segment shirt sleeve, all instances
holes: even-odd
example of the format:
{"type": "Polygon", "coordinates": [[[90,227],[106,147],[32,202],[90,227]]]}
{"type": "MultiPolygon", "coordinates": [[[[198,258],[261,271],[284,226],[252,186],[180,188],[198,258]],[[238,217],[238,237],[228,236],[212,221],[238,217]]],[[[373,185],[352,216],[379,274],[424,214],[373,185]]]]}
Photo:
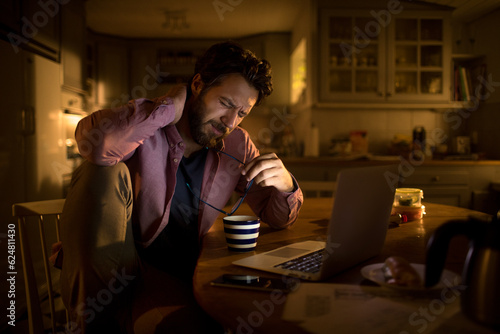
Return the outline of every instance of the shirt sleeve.
{"type": "MultiPolygon", "coordinates": [[[[246,198],[247,202],[254,212],[264,222],[276,229],[286,228],[294,223],[298,217],[299,212],[303,202],[303,194],[295,178],[291,174],[294,184],[294,190],[291,192],[281,192],[273,187],[261,187],[257,185],[251,187],[246,198]]],[[[245,142],[247,157],[245,161],[250,161],[259,154],[258,150],[247,134],[245,142]]]]}
{"type": "Polygon", "coordinates": [[[157,130],[170,124],[175,118],[175,107],[171,98],[161,97],[153,100],[147,99],[140,99],[132,100],[127,104],[116,108],[99,110],[84,118],[77,125],[75,136],[80,153],[86,159],[98,165],[107,166],[114,165],[131,157],[137,147],[154,134],[157,130]]]}
{"type": "Polygon", "coordinates": [[[296,188],[293,192],[281,192],[273,187],[255,187],[258,188],[255,192],[247,196],[248,203],[252,209],[261,219],[264,222],[276,229],[281,229],[292,225],[297,220],[299,212],[303,202],[303,194],[300,188],[296,188]]]}

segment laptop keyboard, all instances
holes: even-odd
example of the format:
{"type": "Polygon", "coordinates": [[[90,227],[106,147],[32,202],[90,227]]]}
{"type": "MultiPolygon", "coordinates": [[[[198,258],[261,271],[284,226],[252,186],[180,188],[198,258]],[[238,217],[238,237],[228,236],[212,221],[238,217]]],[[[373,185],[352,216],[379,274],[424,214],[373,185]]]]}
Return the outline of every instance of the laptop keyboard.
{"type": "Polygon", "coordinates": [[[293,259],[279,264],[274,267],[285,269],[304,272],[309,273],[315,273],[319,272],[321,267],[324,249],[319,250],[293,259]]]}

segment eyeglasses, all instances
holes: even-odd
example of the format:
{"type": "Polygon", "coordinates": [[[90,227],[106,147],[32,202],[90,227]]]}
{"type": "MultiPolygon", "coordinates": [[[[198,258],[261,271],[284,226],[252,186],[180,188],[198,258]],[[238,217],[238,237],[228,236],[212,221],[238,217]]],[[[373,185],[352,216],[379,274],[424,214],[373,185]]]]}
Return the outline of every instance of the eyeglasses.
{"type": "MultiPolygon", "coordinates": [[[[250,180],[243,194],[238,201],[233,207],[230,212],[227,212],[214,206],[203,200],[193,191],[189,183],[186,183],[186,186],[195,197],[197,199],[203,203],[216,210],[228,216],[231,216],[240,206],[244,200],[248,192],[252,185],[254,180],[250,180]]],[[[245,166],[245,163],[244,163],[235,157],[227,153],[220,150],[214,149],[220,153],[224,154],[229,157],[235,160],[245,166]]]]}

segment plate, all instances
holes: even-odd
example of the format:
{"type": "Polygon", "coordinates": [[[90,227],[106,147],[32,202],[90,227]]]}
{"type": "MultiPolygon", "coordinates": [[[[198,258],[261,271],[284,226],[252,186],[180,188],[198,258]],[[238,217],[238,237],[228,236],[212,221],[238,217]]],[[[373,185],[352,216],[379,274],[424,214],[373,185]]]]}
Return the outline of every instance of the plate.
{"type": "MultiPolygon", "coordinates": [[[[402,286],[394,284],[390,284],[386,283],[386,278],[384,275],[383,269],[384,263],[376,263],[378,264],[367,265],[361,269],[361,273],[363,277],[382,286],[394,289],[409,290],[428,290],[441,289],[446,287],[455,286],[456,284],[460,284],[460,275],[445,269],[443,271],[440,282],[434,286],[429,288],[421,287],[412,287],[402,286]]],[[[414,268],[419,275],[423,283],[425,280],[425,265],[412,263],[410,265],[414,268]]]]}

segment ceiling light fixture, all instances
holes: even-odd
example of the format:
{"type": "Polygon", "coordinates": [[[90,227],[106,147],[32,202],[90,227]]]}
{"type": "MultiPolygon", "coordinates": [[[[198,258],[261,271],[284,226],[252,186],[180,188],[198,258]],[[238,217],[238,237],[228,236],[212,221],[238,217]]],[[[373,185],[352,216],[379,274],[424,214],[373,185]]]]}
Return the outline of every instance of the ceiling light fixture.
{"type": "Polygon", "coordinates": [[[189,28],[189,24],[187,23],[186,10],[182,10],[172,11],[168,10],[164,11],[165,17],[165,21],[162,26],[163,28],[175,33],[179,33],[184,30],[189,28]]]}

